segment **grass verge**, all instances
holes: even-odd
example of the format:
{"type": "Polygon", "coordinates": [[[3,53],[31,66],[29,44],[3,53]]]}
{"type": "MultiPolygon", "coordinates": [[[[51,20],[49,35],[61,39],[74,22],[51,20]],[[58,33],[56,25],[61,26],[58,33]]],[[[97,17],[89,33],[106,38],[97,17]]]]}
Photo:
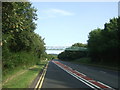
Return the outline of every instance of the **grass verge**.
{"type": "Polygon", "coordinates": [[[44,66],[47,62],[48,61],[41,61],[39,64],[35,65],[34,66],[29,68],[30,69],[22,69],[17,72],[16,71],[16,70],[13,72],[14,73],[6,76],[8,77],[3,79],[8,81],[6,82],[4,82],[3,87],[4,88],[28,88],[29,86],[36,77],[40,71],[41,70],[42,70],[44,66]]]}
{"type": "Polygon", "coordinates": [[[119,70],[120,71],[119,67],[117,66],[119,65],[115,65],[111,63],[103,63],[93,62],[95,63],[91,62],[91,59],[89,58],[84,57],[86,58],[81,58],[76,60],[70,61],[74,63],[87,65],[99,67],[112,70],[118,71],[119,70]]]}

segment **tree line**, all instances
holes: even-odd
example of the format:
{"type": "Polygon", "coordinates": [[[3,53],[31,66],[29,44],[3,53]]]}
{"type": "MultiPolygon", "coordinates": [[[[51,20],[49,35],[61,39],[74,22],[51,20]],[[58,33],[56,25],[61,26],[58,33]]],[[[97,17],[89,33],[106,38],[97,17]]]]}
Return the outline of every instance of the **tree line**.
{"type": "MultiPolygon", "coordinates": [[[[77,43],[74,44],[70,47],[65,49],[65,51],[64,51],[58,55],[58,58],[64,60],[73,60],[78,59],[84,57],[86,57],[88,55],[88,51],[83,49],[86,48],[87,48],[87,44],[77,43]],[[77,48],[78,47],[84,47],[79,50],[76,50],[77,48]]],[[[80,48],[78,48],[78,49],[79,49],[80,48]]]]}
{"type": "Polygon", "coordinates": [[[5,74],[10,70],[12,70],[16,68],[17,67],[26,67],[31,66],[39,62],[42,57],[43,59],[46,54],[45,51],[45,46],[44,39],[41,39],[43,38],[34,32],[34,31],[36,28],[35,20],[37,20],[37,16],[36,11],[37,11],[32,5],[30,2],[2,2],[2,44],[3,42],[2,49],[2,60],[3,66],[2,64],[3,69],[3,73],[5,74]]]}
{"type": "Polygon", "coordinates": [[[104,29],[102,29],[98,28],[90,32],[88,38],[89,38],[88,40],[88,44],[89,54],[92,59],[93,62],[113,63],[114,65],[114,63],[118,63],[118,60],[120,60],[119,54],[120,42],[120,37],[119,39],[120,31],[120,25],[119,20],[120,22],[120,17],[111,19],[110,20],[109,22],[104,24],[104,29]]]}
{"type": "MultiPolygon", "coordinates": [[[[97,28],[97,29],[92,30],[89,34],[86,47],[88,51],[86,52],[87,51],[82,52],[74,51],[65,51],[59,54],[58,57],[58,58],[63,60],[67,59],[69,60],[73,60],[83,57],[89,57],[91,58],[91,62],[109,63],[116,64],[120,61],[119,51],[120,47],[120,17],[115,17],[117,18],[113,18],[109,20],[109,22],[104,24],[104,29],[97,28]]],[[[79,45],[79,43],[72,45],[73,46],[84,47],[84,45],[79,45]]]]}

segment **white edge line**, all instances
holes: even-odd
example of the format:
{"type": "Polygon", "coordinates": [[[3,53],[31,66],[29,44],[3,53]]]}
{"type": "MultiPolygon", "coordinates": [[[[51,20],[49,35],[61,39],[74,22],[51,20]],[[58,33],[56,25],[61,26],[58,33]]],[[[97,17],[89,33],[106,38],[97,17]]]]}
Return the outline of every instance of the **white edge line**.
{"type": "Polygon", "coordinates": [[[85,82],[81,79],[75,75],[68,71],[65,72],[67,72],[77,79],[79,80],[90,87],[96,90],[98,90],[94,88],[96,87],[94,87],[89,84],[85,82]]]}
{"type": "Polygon", "coordinates": [[[75,71],[83,75],[83,76],[87,76],[85,74],[81,73],[76,70],[75,71]]]}
{"type": "MultiPolygon", "coordinates": [[[[87,82],[98,88],[101,88],[92,83],[87,80],[84,79],[80,77],[78,78],[78,76],[77,78],[75,74],[74,76],[78,79],[81,78],[81,79],[85,80],[82,82],[86,81],[85,84],[87,82]]],[[[95,81],[111,89],[116,90],[111,87],[102,83],[103,82],[95,81]]],[[[55,63],[57,66],[58,66],[62,69],[70,74],[72,74],[73,77],[73,75],[70,71],[65,70],[63,67],[62,67],[55,63]],[[70,72],[71,73],[69,73],[69,72],[70,72]]],[[[71,69],[72,69],[72,68],[71,67],[71,69]]],[[[76,71],[76,70],[75,69],[75,71],[76,71]]],[[[77,70],[77,72],[78,72],[78,71],[77,70]]],[[[79,73],[80,73],[80,72],[79,71],[79,73]]],[[[82,73],[81,72],[81,74],[82,74],[82,73]]],[[[83,75],[84,75],[84,74],[83,73],[83,75]]],[[[85,76],[86,76],[86,75],[85,74],[85,76]]]]}
{"type": "Polygon", "coordinates": [[[78,75],[72,74],[73,73],[64,69],[61,66],[62,69],[67,72],[70,72],[69,74],[71,74],[73,76],[74,75],[79,80],[80,79],[81,82],[81,80],[88,85],[89,82],[89,86],[90,84],[94,86],[93,88],[96,87],[96,88],[101,88],[97,86],[94,84],[78,76],[78,75]],[[84,82],[85,80],[86,82],[84,82]],[[78,78],[79,78],[79,79],[78,78]],[[83,81],[84,80],[84,81],[83,81]],[[87,82],[87,83],[86,82],[87,82]]]}
{"type": "MultiPolygon", "coordinates": [[[[80,77],[79,78],[81,79],[94,86],[98,88],[101,88],[92,83],[80,77]]],[[[63,69],[64,68],[60,66],[55,63],[55,64],[65,71],[67,72],[67,70],[63,69]]],[[[76,76],[78,76],[77,74],[76,76]]],[[[69,70],[69,72],[70,72],[70,71],[69,70]]]]}
{"type": "Polygon", "coordinates": [[[116,90],[111,87],[99,81],[96,81],[99,83],[106,86],[107,87],[109,87],[111,89],[116,90]]]}
{"type": "Polygon", "coordinates": [[[70,72],[64,69],[60,66],[55,63],[53,64],[55,64],[62,69],[74,77],[87,85],[92,88],[93,88],[96,90],[98,89],[96,89],[94,88],[96,87],[94,87],[87,83],[82,80],[74,75],[70,72]]]}

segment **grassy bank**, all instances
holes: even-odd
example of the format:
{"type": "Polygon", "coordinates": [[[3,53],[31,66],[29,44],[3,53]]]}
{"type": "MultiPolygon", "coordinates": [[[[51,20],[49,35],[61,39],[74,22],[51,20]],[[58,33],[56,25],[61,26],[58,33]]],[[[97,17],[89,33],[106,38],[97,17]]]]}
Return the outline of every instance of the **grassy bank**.
{"type": "Polygon", "coordinates": [[[2,58],[3,72],[3,76],[5,76],[10,73],[11,73],[12,70],[12,74],[14,70],[18,69],[19,71],[19,67],[21,69],[22,68],[26,68],[34,65],[41,60],[39,59],[41,58],[37,58],[39,57],[32,52],[20,51],[22,52],[3,52],[2,58]]]}
{"type": "Polygon", "coordinates": [[[100,67],[108,69],[115,70],[120,70],[120,69],[119,69],[120,67],[117,66],[119,65],[111,63],[107,63],[95,62],[91,62],[91,59],[89,58],[79,58],[81,59],[77,59],[72,61],[70,61],[74,63],[88,65],[93,66],[100,67]]]}
{"type": "Polygon", "coordinates": [[[29,86],[36,77],[40,71],[41,70],[42,70],[44,66],[47,62],[48,61],[42,61],[36,65],[33,66],[25,69],[22,69],[18,68],[9,74],[5,77],[3,76],[4,77],[3,88],[28,88],[29,86]]]}

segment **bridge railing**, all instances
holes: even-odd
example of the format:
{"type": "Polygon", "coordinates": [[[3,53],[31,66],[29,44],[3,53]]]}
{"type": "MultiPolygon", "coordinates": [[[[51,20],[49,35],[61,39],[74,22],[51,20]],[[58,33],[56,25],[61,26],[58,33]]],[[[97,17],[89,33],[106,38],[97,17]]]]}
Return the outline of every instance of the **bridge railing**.
{"type": "Polygon", "coordinates": [[[87,48],[83,47],[77,47],[73,46],[75,47],[71,47],[64,49],[67,51],[87,51],[87,48]]]}
{"type": "Polygon", "coordinates": [[[87,51],[87,48],[81,47],[71,46],[73,47],[69,46],[46,46],[46,50],[60,50],[73,51],[87,51]]]}
{"type": "Polygon", "coordinates": [[[46,46],[46,50],[65,50],[67,48],[71,46],[46,46]]]}

